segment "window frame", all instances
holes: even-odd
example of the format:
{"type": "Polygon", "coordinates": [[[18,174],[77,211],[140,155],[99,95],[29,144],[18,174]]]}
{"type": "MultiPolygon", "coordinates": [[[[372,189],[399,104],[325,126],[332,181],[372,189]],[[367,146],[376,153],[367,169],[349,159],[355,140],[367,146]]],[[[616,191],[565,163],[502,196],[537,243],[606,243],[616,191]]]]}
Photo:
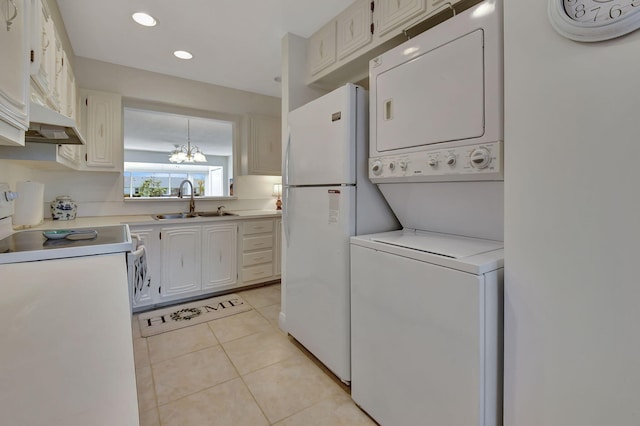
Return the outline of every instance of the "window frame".
{"type": "MultiPolygon", "coordinates": [[[[242,115],[238,114],[226,113],[197,109],[171,104],[132,98],[123,97],[122,102],[122,118],[124,123],[124,109],[129,108],[159,112],[164,113],[175,114],[225,121],[232,123],[232,152],[231,169],[228,174],[228,180],[235,182],[240,170],[240,154],[242,115]]],[[[181,199],[175,196],[151,197],[124,197],[123,193],[123,199],[125,202],[174,201],[181,199]]],[[[234,195],[218,196],[198,196],[198,200],[233,200],[237,199],[237,189],[234,189],[234,195]]],[[[124,142],[124,124],[122,138],[123,148],[123,154],[126,149],[124,142]]],[[[123,172],[124,170],[124,154],[123,156],[123,172]]],[[[124,171],[122,177],[124,182],[124,171]]]]}

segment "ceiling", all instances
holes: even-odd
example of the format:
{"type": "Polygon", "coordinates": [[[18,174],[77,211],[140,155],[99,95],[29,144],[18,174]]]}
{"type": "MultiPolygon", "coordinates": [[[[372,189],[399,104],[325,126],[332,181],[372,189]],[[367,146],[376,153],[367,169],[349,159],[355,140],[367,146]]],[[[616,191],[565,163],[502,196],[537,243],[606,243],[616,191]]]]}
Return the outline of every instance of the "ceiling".
{"type": "Polygon", "coordinates": [[[281,92],[280,84],[273,79],[281,74],[281,39],[288,32],[307,38],[347,7],[353,0],[188,0],[184,1],[156,0],[57,0],[70,41],[75,55],[198,81],[279,97],[281,92]],[[143,27],[132,21],[131,14],[138,11],[148,12],[159,22],[155,27],[143,27]],[[180,60],[173,56],[174,50],[187,50],[195,56],[190,60],[180,60]]]}
{"type": "Polygon", "coordinates": [[[148,111],[124,107],[124,129],[125,149],[131,150],[163,152],[167,154],[175,149],[175,145],[185,145],[189,143],[193,147],[198,147],[205,155],[232,156],[232,122],[153,111],[148,111]]]}

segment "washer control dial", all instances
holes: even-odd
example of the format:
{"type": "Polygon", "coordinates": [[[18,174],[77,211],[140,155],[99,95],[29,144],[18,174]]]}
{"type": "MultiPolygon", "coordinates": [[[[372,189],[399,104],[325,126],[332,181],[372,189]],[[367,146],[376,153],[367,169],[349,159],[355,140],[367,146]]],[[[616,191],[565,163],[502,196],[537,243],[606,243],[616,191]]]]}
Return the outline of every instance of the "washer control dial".
{"type": "Polygon", "coordinates": [[[377,176],[381,175],[383,167],[382,164],[383,163],[379,160],[377,160],[373,162],[371,169],[372,173],[376,176],[377,176]]]}
{"type": "Polygon", "coordinates": [[[489,166],[491,159],[491,154],[489,150],[485,148],[476,148],[471,152],[470,157],[470,162],[473,167],[479,169],[483,169],[489,166]]]}
{"type": "Polygon", "coordinates": [[[399,166],[401,170],[406,171],[408,167],[408,162],[404,160],[400,160],[399,162],[399,166]]]}
{"type": "Polygon", "coordinates": [[[456,163],[456,156],[452,154],[448,156],[446,161],[447,165],[451,166],[452,168],[456,163]]]}
{"type": "Polygon", "coordinates": [[[430,158],[428,162],[429,166],[433,167],[434,168],[438,166],[438,160],[435,158],[430,158]]]}

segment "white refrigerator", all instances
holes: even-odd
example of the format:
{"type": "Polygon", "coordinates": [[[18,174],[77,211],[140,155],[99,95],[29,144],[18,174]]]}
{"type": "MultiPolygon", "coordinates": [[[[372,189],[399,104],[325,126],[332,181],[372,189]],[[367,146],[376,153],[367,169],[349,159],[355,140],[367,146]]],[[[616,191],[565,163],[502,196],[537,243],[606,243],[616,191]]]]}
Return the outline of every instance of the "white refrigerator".
{"type": "Polygon", "coordinates": [[[367,179],[368,143],[368,93],[361,87],[349,83],[291,112],[288,117],[289,141],[286,147],[284,164],[283,221],[286,261],[283,280],[286,299],[285,324],[288,332],[345,383],[350,381],[350,263],[349,237],[356,235],[398,229],[400,226],[378,189],[367,179]]]}

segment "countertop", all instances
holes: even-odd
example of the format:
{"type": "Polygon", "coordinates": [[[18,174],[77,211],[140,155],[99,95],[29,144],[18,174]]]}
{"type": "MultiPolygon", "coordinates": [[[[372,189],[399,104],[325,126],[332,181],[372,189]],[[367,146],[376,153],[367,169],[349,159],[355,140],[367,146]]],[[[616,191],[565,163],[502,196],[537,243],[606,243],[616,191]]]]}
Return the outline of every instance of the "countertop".
{"type": "Polygon", "coordinates": [[[64,229],[82,228],[126,224],[131,226],[140,225],[186,224],[208,222],[243,220],[258,218],[277,217],[281,217],[281,211],[275,210],[228,210],[235,215],[216,217],[198,217],[183,219],[170,219],[156,220],[152,218],[152,214],[135,215],[102,216],[78,217],[74,220],[64,221],[47,219],[41,224],[24,229],[25,230],[64,229]]]}

